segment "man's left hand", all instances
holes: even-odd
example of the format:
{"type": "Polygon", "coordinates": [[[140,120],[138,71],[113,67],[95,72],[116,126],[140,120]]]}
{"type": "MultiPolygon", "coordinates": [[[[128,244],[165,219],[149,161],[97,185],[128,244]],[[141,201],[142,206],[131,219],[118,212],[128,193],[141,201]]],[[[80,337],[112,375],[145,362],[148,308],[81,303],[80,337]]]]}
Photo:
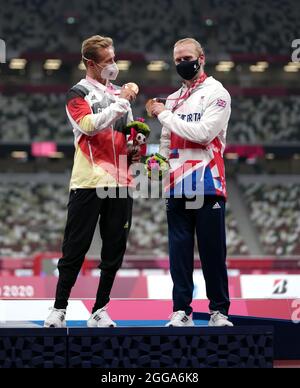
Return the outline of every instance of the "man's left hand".
{"type": "Polygon", "coordinates": [[[132,163],[137,163],[141,161],[141,155],[139,147],[138,149],[134,149],[131,155],[131,159],[132,163]]]}
{"type": "Polygon", "coordinates": [[[141,160],[141,154],[140,147],[132,147],[134,146],[130,144],[129,146],[128,144],[128,152],[129,164],[135,163],[139,163],[141,160]]]}

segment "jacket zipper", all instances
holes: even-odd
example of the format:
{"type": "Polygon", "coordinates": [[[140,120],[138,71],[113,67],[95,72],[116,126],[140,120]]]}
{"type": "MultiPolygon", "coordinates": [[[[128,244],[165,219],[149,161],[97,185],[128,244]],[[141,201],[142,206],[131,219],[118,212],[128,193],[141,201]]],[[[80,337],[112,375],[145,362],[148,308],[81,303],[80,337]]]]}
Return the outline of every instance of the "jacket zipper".
{"type": "Polygon", "coordinates": [[[113,148],[114,158],[114,162],[116,170],[117,170],[117,163],[116,152],[115,148],[114,135],[114,128],[112,128],[112,140],[113,148]]]}
{"type": "Polygon", "coordinates": [[[92,152],[91,143],[90,145],[90,140],[88,140],[88,144],[90,156],[92,163],[94,169],[95,165],[92,152]]]}

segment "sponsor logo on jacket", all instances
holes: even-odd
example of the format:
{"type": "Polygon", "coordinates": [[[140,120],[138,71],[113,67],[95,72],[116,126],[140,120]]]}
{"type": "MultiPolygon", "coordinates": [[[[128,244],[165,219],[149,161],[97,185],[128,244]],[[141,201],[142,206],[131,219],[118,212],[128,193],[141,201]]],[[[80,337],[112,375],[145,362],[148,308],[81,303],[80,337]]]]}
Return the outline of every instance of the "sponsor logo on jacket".
{"type": "Polygon", "coordinates": [[[190,122],[199,122],[201,119],[201,113],[197,112],[198,113],[184,114],[178,114],[178,115],[183,121],[190,122]]]}

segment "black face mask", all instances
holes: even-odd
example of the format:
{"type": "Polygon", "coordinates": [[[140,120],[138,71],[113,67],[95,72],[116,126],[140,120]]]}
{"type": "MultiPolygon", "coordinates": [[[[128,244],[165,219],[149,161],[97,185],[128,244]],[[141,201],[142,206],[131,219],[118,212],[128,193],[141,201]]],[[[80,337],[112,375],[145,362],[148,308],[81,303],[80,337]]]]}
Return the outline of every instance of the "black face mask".
{"type": "Polygon", "coordinates": [[[191,61],[183,61],[181,62],[177,65],[176,66],[177,73],[185,80],[190,80],[194,78],[196,76],[200,69],[200,65],[197,58],[197,60],[191,61]]]}

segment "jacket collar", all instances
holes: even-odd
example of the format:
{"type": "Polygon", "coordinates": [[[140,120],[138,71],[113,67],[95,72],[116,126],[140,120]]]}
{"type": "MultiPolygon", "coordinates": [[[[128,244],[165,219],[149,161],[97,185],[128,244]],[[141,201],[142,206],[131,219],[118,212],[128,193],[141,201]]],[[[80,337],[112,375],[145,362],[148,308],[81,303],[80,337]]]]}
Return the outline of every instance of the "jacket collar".
{"type": "Polygon", "coordinates": [[[86,80],[97,88],[103,91],[105,91],[107,89],[108,83],[108,81],[106,85],[104,85],[96,80],[87,75],[86,78],[86,80]]]}

